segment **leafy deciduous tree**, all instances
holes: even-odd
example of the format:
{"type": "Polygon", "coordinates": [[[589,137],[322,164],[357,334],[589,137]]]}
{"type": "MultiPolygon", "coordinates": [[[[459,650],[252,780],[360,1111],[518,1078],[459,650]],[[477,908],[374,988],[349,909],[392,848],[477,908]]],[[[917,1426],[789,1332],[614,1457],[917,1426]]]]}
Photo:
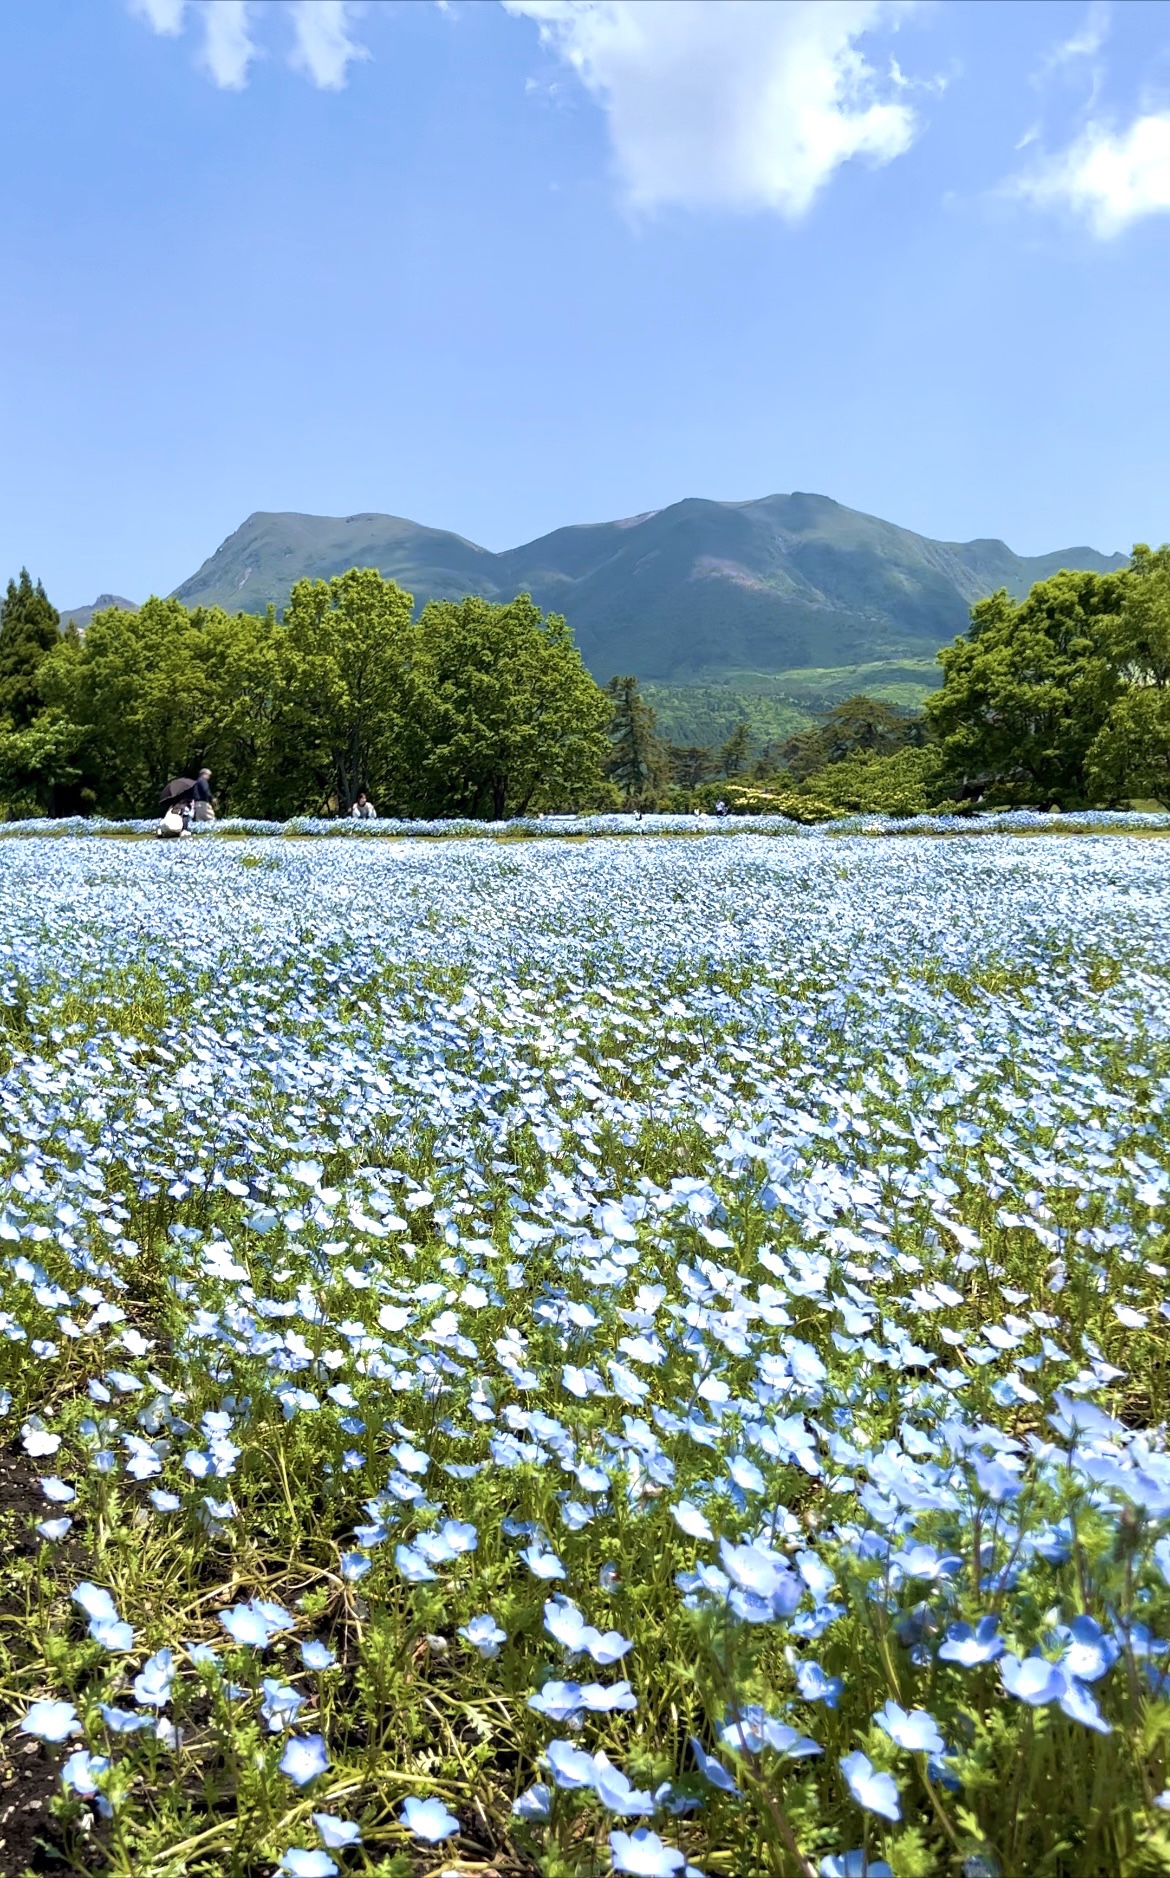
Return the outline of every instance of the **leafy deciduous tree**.
{"type": "Polygon", "coordinates": [[[498,606],[478,597],[429,603],[421,615],[415,631],[409,706],[412,798],[425,813],[503,816],[579,798],[598,784],[606,751],[607,700],[587,671],[562,616],[542,613],[526,593],[498,606]]]}
{"type": "Polygon", "coordinates": [[[1087,793],[1087,756],[1120,687],[1117,644],[1127,574],[1064,571],[1034,586],[1022,603],[1014,603],[1003,589],[974,606],[970,631],[939,654],[944,673],[944,687],[926,702],[927,721],[941,743],[946,773],[956,787],[978,782],[992,788],[1000,799],[1043,803],[1081,798],[1087,793]]]}

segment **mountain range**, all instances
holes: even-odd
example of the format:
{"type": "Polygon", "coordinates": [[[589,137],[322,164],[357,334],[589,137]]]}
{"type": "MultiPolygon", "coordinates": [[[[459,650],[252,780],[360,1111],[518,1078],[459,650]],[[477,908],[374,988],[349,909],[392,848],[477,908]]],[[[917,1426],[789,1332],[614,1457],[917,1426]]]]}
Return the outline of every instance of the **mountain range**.
{"type": "Polygon", "coordinates": [[[326,577],[356,565],[375,566],[413,593],[417,603],[473,593],[498,601],[528,590],[541,607],[566,614],[588,666],[602,682],[618,671],[673,684],[717,681],[737,672],[769,673],[928,657],[966,627],[970,603],[1003,585],[1017,596],[1061,566],[1105,571],[1123,566],[1126,558],[1080,547],[1032,557],[1017,556],[1002,541],[940,542],[843,506],[824,496],[795,493],[739,503],[692,499],[619,521],[566,527],[517,548],[495,554],[453,533],[370,512],[341,518],[262,512],[253,514],[175,593],[184,603],[253,611],[285,605],[293,582],[303,576],[326,577]]]}
{"type": "MultiPolygon", "coordinates": [[[[881,678],[909,680],[919,693],[936,681],[935,651],[966,628],[971,602],[1002,586],[1021,598],[1031,584],[1063,567],[1107,571],[1124,566],[1126,557],[1079,546],[1031,558],[1017,555],[1001,541],[939,542],[814,494],[795,493],[742,502],[688,499],[620,521],[565,527],[520,547],[493,553],[456,534],[373,512],[337,518],[294,513],[255,512],[174,592],[183,603],[257,612],[286,605],[293,582],[304,576],[327,577],[353,566],[375,566],[413,593],[416,603],[477,593],[496,602],[528,590],[543,609],[565,613],[590,670],[602,683],[615,673],[632,673],[660,691],[731,685],[806,701],[810,671],[818,693],[832,691],[832,678],[855,690],[854,668],[866,666],[866,688],[882,691],[881,678]]],[[[93,606],[65,614],[83,627],[97,607],[128,602],[104,594],[93,606]]]]}

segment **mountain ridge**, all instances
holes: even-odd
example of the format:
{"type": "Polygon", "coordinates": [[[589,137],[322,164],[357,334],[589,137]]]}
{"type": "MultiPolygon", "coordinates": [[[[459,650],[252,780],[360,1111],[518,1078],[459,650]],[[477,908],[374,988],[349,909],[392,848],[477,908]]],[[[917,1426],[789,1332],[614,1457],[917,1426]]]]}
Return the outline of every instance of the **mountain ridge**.
{"type": "Polygon", "coordinates": [[[796,492],[732,503],[695,497],[615,521],[568,525],[520,546],[495,553],[455,533],[370,511],[332,518],[292,512],[254,512],[174,593],[186,604],[250,611],[284,607],[294,580],[306,576],[326,578],[353,565],[375,566],[413,593],[417,604],[474,593],[497,602],[526,589],[544,609],[566,613],[589,669],[602,681],[618,671],[673,684],[717,681],[734,671],[772,672],[929,656],[965,628],[972,602],[1003,585],[1017,597],[1061,566],[1110,571],[1128,560],[1084,546],[1022,557],[994,537],[959,543],[935,540],[815,494],[796,492]]]}

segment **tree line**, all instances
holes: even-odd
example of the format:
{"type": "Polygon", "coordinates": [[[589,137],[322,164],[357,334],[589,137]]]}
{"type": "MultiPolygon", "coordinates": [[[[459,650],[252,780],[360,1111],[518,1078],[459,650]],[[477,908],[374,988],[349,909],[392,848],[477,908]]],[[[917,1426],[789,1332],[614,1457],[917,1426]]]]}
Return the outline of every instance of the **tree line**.
{"type": "Polygon", "coordinates": [[[604,783],[610,705],[583,665],[563,617],[542,613],[525,594],[502,606],[477,598],[429,603],[415,618],[412,596],[374,570],[355,569],[329,580],[298,581],[281,620],[152,598],[138,611],[111,609],[95,615],[84,632],[64,631],[39,582],[10,582],[0,618],[0,797],[19,812],[149,814],[166,779],[210,766],[222,811],[281,818],[297,813],[347,813],[361,791],[385,814],[500,818],[590,795],[604,783]]]}
{"type": "Polygon", "coordinates": [[[64,629],[41,584],[22,571],[0,606],[0,813],[148,815],[166,778],[210,766],[222,810],[280,819],[296,813],[347,813],[361,790],[388,814],[501,818],[548,809],[711,807],[721,795],[733,809],[780,810],[810,820],[856,810],[906,814],[948,804],[1073,806],[1155,799],[1170,805],[1170,549],[1137,545],[1128,568],[1112,574],[1061,571],[1015,602],[1003,589],[973,606],[969,630],[939,654],[943,682],[918,715],[865,696],[844,700],[784,743],[754,751],[746,722],[716,751],[666,743],[633,676],[615,676],[603,690],[588,673],[562,616],[542,613],[527,594],[500,606],[478,597],[428,603],[415,617],[412,596],[371,568],[296,584],[282,620],[152,598],[137,612],[114,608],[95,615],[85,633],[64,629]]]}

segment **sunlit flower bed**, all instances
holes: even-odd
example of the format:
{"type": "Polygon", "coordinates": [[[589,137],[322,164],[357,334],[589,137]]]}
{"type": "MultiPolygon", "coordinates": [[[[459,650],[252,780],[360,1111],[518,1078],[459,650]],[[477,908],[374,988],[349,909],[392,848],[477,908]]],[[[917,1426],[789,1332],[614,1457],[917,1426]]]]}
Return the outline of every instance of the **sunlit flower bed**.
{"type": "Polygon", "coordinates": [[[458,1873],[832,1878],[1156,1873],[1170,1869],[1170,1460],[1165,1439],[1170,1248],[1170,847],[1158,840],[770,838],[740,831],[735,841],[379,842],[12,840],[0,855],[0,1429],[0,1714],[5,1755],[56,1793],[38,1828],[59,1868],[137,1877],[458,1873]]]}

